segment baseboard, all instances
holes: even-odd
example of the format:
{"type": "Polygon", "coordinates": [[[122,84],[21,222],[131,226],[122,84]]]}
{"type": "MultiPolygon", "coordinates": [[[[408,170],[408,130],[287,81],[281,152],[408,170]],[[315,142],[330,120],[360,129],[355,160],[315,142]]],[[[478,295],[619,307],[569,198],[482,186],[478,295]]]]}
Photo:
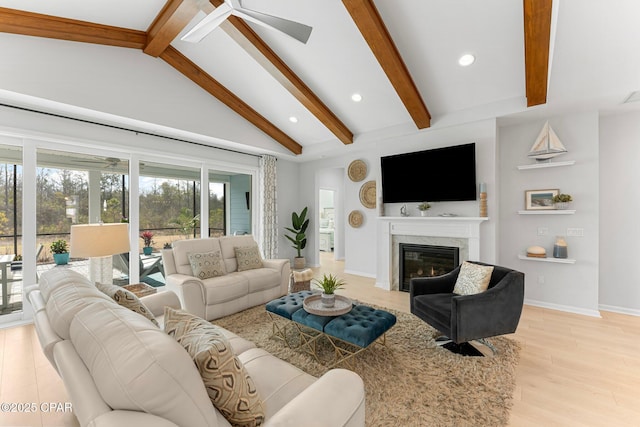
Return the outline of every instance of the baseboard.
{"type": "Polygon", "coordinates": [[[346,270],[345,268],[344,272],[345,274],[349,274],[354,275],[375,279],[377,275],[373,274],[367,273],[350,270],[346,270]]]}
{"type": "Polygon", "coordinates": [[[605,311],[628,315],[635,316],[640,316],[640,310],[636,309],[632,309],[628,308],[601,304],[599,307],[600,310],[605,311]]]}
{"type": "Polygon", "coordinates": [[[597,310],[592,310],[571,306],[557,304],[527,299],[525,299],[524,304],[543,308],[583,315],[593,317],[601,318],[600,312],[597,310]]]}
{"type": "MultiPolygon", "coordinates": [[[[6,329],[15,327],[20,326],[28,325],[33,323],[33,319],[22,319],[21,317],[16,320],[11,320],[10,318],[7,322],[1,323],[0,324],[0,329],[6,329]]],[[[10,315],[3,315],[6,316],[12,316],[10,315]]]]}

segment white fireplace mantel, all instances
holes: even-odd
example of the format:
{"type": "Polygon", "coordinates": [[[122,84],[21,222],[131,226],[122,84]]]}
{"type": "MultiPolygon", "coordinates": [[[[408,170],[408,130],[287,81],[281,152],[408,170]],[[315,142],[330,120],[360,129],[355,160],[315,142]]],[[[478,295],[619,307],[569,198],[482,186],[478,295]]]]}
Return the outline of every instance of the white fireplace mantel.
{"type": "Polygon", "coordinates": [[[393,235],[460,238],[467,239],[469,250],[469,259],[480,259],[480,224],[489,219],[485,217],[377,217],[378,230],[377,237],[377,263],[376,286],[390,291],[392,281],[393,235]]]}

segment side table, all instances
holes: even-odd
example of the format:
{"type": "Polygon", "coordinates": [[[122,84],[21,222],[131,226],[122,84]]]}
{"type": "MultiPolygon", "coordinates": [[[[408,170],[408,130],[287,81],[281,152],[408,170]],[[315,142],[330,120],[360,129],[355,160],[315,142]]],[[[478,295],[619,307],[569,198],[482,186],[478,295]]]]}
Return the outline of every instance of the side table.
{"type": "Polygon", "coordinates": [[[131,284],[122,286],[124,289],[128,290],[134,294],[139,298],[156,293],[157,289],[145,283],[139,283],[135,284],[131,284]]]}

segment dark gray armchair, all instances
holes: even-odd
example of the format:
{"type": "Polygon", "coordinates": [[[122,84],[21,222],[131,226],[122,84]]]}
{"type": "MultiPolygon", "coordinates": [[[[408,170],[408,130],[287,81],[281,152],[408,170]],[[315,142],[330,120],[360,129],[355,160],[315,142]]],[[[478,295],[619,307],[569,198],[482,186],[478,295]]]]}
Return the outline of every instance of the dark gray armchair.
{"type": "MultiPolygon", "coordinates": [[[[522,312],[524,293],[524,274],[518,271],[495,265],[487,291],[472,295],[457,295],[452,292],[460,270],[459,266],[452,271],[442,276],[410,279],[410,308],[412,313],[439,331],[456,344],[462,344],[476,339],[491,347],[483,338],[486,338],[515,332],[522,312]]],[[[491,265],[479,262],[473,262],[479,265],[491,265]]]]}

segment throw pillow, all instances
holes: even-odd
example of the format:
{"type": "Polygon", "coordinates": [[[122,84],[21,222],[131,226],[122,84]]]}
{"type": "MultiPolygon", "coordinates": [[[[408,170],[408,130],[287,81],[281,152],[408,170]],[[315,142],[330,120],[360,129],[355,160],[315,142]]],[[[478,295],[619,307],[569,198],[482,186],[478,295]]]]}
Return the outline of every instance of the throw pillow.
{"type": "Polygon", "coordinates": [[[253,269],[261,268],[263,265],[261,256],[257,245],[252,246],[242,247],[235,247],[235,253],[238,267],[237,270],[242,271],[253,269]]]}
{"type": "Polygon", "coordinates": [[[264,408],[253,381],[240,361],[234,353],[228,340],[218,327],[198,317],[181,310],[165,307],[164,316],[164,331],[180,343],[192,358],[199,371],[208,394],[212,403],[229,422],[234,426],[252,427],[261,425],[264,420],[264,408]]]}
{"type": "Polygon", "coordinates": [[[199,253],[187,253],[191,268],[194,276],[202,280],[214,277],[225,275],[226,273],[223,260],[220,251],[211,251],[213,252],[199,253]]]}
{"type": "Polygon", "coordinates": [[[484,292],[488,287],[494,267],[492,266],[484,266],[468,262],[465,261],[462,265],[456,282],[454,288],[453,293],[461,295],[470,295],[484,292]]]}
{"type": "Polygon", "coordinates": [[[155,317],[135,294],[119,286],[111,284],[105,284],[96,282],[96,287],[105,294],[111,298],[120,305],[129,309],[146,317],[157,326],[159,325],[155,317]]]}

